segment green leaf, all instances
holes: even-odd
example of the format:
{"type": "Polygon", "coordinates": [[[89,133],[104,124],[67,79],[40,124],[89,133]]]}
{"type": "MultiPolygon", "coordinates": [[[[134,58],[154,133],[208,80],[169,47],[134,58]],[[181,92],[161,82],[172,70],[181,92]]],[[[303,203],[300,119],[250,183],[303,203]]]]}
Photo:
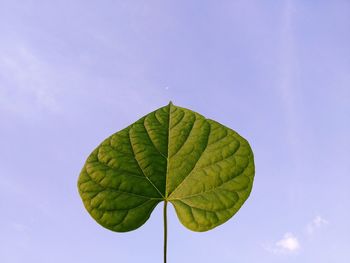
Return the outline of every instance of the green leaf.
{"type": "Polygon", "coordinates": [[[111,230],[119,232],[134,230],[146,222],[156,205],[162,201],[172,202],[178,217],[184,226],[194,231],[207,231],[225,222],[238,211],[250,194],[252,187],[254,175],[254,165],[253,154],[248,142],[234,131],[193,111],[171,104],[150,113],[129,126],[104,140],[89,156],[81,172],[78,182],[79,192],[87,210],[98,223],[111,230]]]}

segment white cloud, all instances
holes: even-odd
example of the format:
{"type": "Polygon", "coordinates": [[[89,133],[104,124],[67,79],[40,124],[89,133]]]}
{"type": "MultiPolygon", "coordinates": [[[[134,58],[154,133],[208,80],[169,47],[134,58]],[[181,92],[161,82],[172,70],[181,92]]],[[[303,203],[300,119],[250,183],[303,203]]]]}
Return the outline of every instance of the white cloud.
{"type": "Polygon", "coordinates": [[[300,249],[300,245],[298,239],[291,233],[286,233],[282,239],[276,242],[276,247],[289,252],[294,252],[299,250],[300,249]]]}
{"type": "Polygon", "coordinates": [[[264,248],[268,251],[274,254],[290,254],[298,252],[301,248],[301,246],[297,237],[291,233],[289,232],[288,232],[284,234],[283,238],[279,240],[273,244],[265,245],[264,248]]]}
{"type": "MultiPolygon", "coordinates": [[[[300,251],[301,247],[299,240],[293,233],[288,232],[283,235],[283,236],[280,240],[263,245],[263,248],[269,252],[275,254],[294,254],[300,251]]],[[[307,225],[306,230],[306,231],[308,235],[312,235],[314,232],[320,228],[329,224],[328,220],[325,219],[318,215],[307,225]]]]}
{"type": "Polygon", "coordinates": [[[318,215],[307,225],[307,233],[310,235],[314,233],[317,229],[321,228],[321,227],[329,224],[328,220],[325,219],[318,215]]]}

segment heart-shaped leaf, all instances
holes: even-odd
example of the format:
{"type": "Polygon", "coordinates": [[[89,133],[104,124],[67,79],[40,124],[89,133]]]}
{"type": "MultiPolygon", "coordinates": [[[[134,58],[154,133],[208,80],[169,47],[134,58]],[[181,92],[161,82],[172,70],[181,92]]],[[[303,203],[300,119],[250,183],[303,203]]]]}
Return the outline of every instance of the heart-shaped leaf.
{"type": "Polygon", "coordinates": [[[79,192],[88,211],[97,222],[108,229],[119,232],[134,230],[146,222],[154,208],[159,202],[164,201],[172,203],[181,222],[185,227],[195,231],[207,231],[225,222],[237,212],[248,197],[252,187],[254,175],[254,165],[253,154],[247,141],[234,131],[193,111],[176,106],[171,103],[147,115],[131,125],[107,138],[90,154],[81,172],[78,182],[79,192]]]}

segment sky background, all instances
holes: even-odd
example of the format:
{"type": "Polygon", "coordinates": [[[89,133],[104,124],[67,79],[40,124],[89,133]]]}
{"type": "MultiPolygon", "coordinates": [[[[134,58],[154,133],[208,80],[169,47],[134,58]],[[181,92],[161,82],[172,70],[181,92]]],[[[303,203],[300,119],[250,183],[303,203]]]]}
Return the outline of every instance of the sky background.
{"type": "Polygon", "coordinates": [[[348,263],[350,259],[350,33],[350,0],[224,1],[33,1],[0,0],[0,261],[4,263],[113,262],[162,262],[163,229],[161,204],[157,206],[148,222],[137,230],[126,233],[114,233],[98,225],[85,210],[77,190],[77,179],[87,156],[105,138],[172,100],[175,105],[189,108],[234,129],[248,140],[255,154],[256,174],[251,196],[234,218],[209,232],[199,233],[190,231],[180,224],[171,205],[169,209],[168,263],[182,262],[259,263],[289,262],[348,263]]]}

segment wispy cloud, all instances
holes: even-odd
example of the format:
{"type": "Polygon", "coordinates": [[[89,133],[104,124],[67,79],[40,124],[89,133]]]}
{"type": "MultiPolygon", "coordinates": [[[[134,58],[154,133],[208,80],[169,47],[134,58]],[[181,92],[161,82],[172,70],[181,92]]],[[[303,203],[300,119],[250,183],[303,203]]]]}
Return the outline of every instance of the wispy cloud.
{"type": "Polygon", "coordinates": [[[280,86],[282,99],[284,103],[287,116],[289,120],[294,122],[290,124],[293,126],[296,118],[295,113],[295,95],[293,89],[295,82],[295,72],[297,68],[297,58],[295,50],[295,42],[293,28],[293,20],[294,8],[291,1],[287,0],[285,4],[281,28],[281,59],[280,86]]]}
{"type": "Polygon", "coordinates": [[[268,244],[263,246],[266,250],[274,254],[290,254],[297,253],[301,248],[301,246],[297,237],[293,234],[287,231],[281,239],[277,241],[272,244],[268,244]]]}
{"type": "Polygon", "coordinates": [[[55,79],[49,65],[38,56],[29,48],[22,45],[16,45],[9,47],[3,47],[0,56],[0,110],[4,110],[19,113],[26,114],[31,112],[34,110],[40,110],[58,111],[58,106],[55,97],[55,79]]]}
{"type": "Polygon", "coordinates": [[[296,14],[296,7],[292,0],[287,0],[283,9],[281,22],[280,45],[280,68],[278,84],[279,86],[279,91],[284,108],[285,115],[286,135],[291,152],[295,163],[298,163],[300,153],[299,150],[299,133],[300,131],[298,107],[297,102],[298,92],[297,88],[299,83],[299,62],[298,53],[296,49],[296,42],[295,25],[294,21],[296,14]]]}
{"type": "Polygon", "coordinates": [[[306,230],[309,235],[311,235],[318,229],[324,226],[329,224],[328,220],[325,219],[318,215],[307,225],[306,230]]]}
{"type": "Polygon", "coordinates": [[[14,230],[18,232],[26,232],[30,229],[29,228],[28,226],[21,223],[13,222],[11,225],[14,230]]]}

